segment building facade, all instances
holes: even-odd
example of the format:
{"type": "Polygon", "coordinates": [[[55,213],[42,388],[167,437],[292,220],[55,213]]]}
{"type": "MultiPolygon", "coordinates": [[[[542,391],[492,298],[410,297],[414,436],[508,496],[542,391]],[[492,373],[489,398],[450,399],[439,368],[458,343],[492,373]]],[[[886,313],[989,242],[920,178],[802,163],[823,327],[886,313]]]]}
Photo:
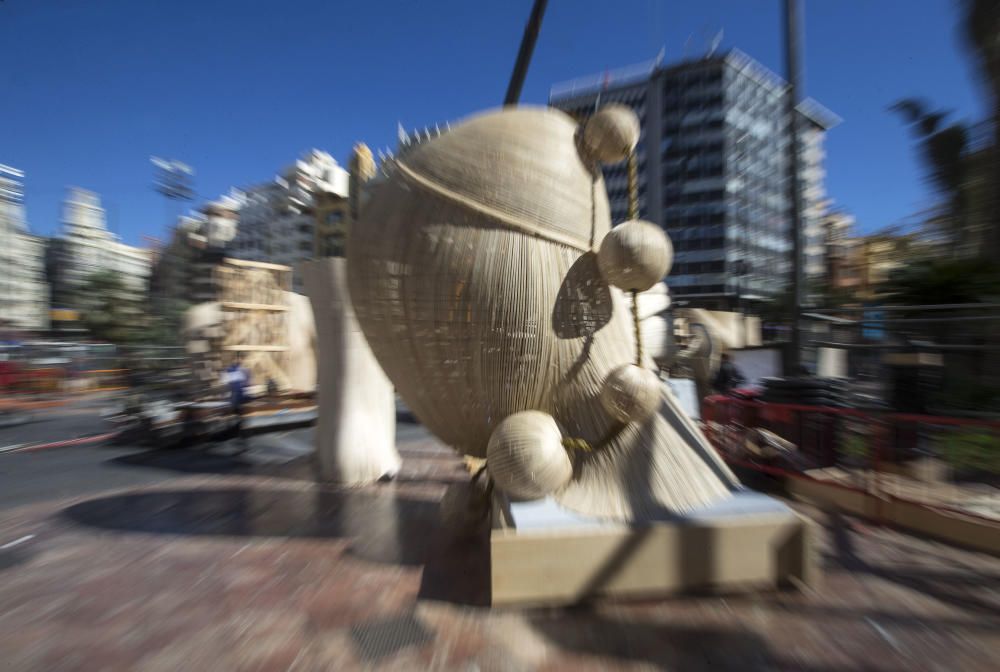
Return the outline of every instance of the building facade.
{"type": "Polygon", "coordinates": [[[193,304],[218,300],[215,267],[224,259],[228,246],[236,235],[239,213],[245,200],[244,193],[233,188],[228,194],[208,203],[193,213],[180,217],[167,244],[156,252],[150,278],[150,294],[156,315],[172,315],[193,304]]]}
{"type": "Polygon", "coordinates": [[[0,331],[35,332],[48,330],[49,291],[45,276],[45,242],[43,238],[31,234],[27,224],[24,203],[23,181],[24,173],[16,168],[0,164],[0,270],[0,331]]]}
{"type": "Polygon", "coordinates": [[[340,194],[326,191],[319,191],[314,196],[312,211],[315,222],[315,234],[314,257],[321,257],[331,256],[336,257],[345,257],[347,231],[351,217],[349,200],[340,194]]]}
{"type": "Polygon", "coordinates": [[[316,220],[316,234],[315,257],[335,256],[339,257],[346,255],[347,232],[351,223],[359,217],[365,184],[376,175],[376,166],[370,149],[363,142],[354,145],[349,163],[347,193],[343,193],[341,186],[336,182],[321,182],[316,185],[321,189],[315,192],[313,213],[316,220]],[[335,190],[331,192],[323,189],[328,185],[333,186],[335,190]]]}
{"type": "MultiPolygon", "coordinates": [[[[823,144],[830,121],[818,121],[828,117],[821,111],[813,113],[803,113],[800,119],[800,151],[799,155],[800,171],[800,186],[803,198],[802,228],[803,272],[807,290],[807,299],[815,299],[819,288],[829,282],[827,259],[827,239],[830,225],[834,224],[842,213],[831,210],[832,200],[828,198],[825,188],[825,151],[823,144]]],[[[801,109],[808,111],[812,103],[806,100],[801,109]]]]}
{"type": "Polygon", "coordinates": [[[838,299],[855,296],[860,286],[860,274],[857,267],[857,244],[860,239],[852,236],[855,219],[846,213],[835,211],[829,211],[823,215],[823,226],[825,234],[826,264],[824,286],[831,297],[838,299]]]}
{"type": "MultiPolygon", "coordinates": [[[[338,198],[346,201],[348,194],[348,173],[327,152],[312,150],[272,181],[246,189],[246,199],[240,210],[237,232],[230,249],[231,256],[242,259],[265,262],[294,267],[297,262],[316,256],[317,241],[316,194],[323,194],[321,199],[324,204],[330,199],[338,198]]],[[[302,278],[295,272],[292,283],[294,291],[302,292],[302,278]]]]}
{"type": "MultiPolygon", "coordinates": [[[[617,102],[631,106],[640,119],[641,134],[636,153],[639,170],[639,216],[662,226],[672,238],[675,253],[673,270],[666,280],[675,298],[706,307],[731,308],[744,301],[766,301],[778,297],[788,289],[791,277],[791,205],[787,188],[789,127],[785,121],[786,85],[783,80],[743,52],[735,51],[665,66],[654,62],[555,86],[550,93],[550,104],[583,120],[602,104],[617,102]]],[[[817,218],[824,200],[822,140],[826,130],[839,121],[813,100],[798,106],[800,178],[803,200],[803,240],[808,249],[810,235],[820,235],[817,218]]],[[[614,224],[625,219],[628,201],[626,163],[604,167],[614,224]]]]}
{"type": "MultiPolygon", "coordinates": [[[[116,235],[107,229],[105,213],[98,194],[76,187],[71,187],[64,202],[60,233],[50,241],[48,252],[48,273],[52,291],[53,312],[63,316],[62,322],[72,322],[75,315],[84,305],[83,288],[94,273],[101,271],[115,272],[122,281],[122,302],[138,306],[146,301],[152,259],[150,250],[123,244],[116,235]]],[[[65,329],[74,329],[73,325],[59,325],[65,329]]]]}
{"type": "Polygon", "coordinates": [[[897,273],[905,269],[908,260],[912,259],[914,250],[920,249],[922,243],[913,235],[895,235],[888,233],[877,233],[866,236],[845,238],[839,245],[838,264],[832,283],[848,299],[847,303],[859,305],[879,303],[888,296],[891,282],[897,273]]]}

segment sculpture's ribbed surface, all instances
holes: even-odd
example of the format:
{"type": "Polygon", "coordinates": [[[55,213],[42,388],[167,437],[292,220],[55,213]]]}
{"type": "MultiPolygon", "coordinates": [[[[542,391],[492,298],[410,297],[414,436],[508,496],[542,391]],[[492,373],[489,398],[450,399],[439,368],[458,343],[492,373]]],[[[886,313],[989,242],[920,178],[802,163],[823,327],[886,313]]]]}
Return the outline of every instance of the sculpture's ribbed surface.
{"type": "MultiPolygon", "coordinates": [[[[351,229],[348,246],[350,289],[357,317],[376,356],[410,408],[427,427],[461,453],[484,457],[491,434],[501,421],[519,411],[538,410],[552,415],[566,436],[600,445],[620,423],[605,412],[598,396],[610,370],[634,360],[633,326],[622,293],[603,280],[593,250],[609,229],[609,209],[600,171],[578,155],[575,123],[561,111],[521,108],[480,115],[415,149],[375,190],[360,220],[351,229]]],[[[666,391],[660,412],[643,422],[630,424],[594,452],[572,452],[573,480],[556,494],[564,504],[583,513],[629,519],[660,509],[686,510],[726,496],[735,480],[666,391]]]]}
{"type": "Polygon", "coordinates": [[[490,216],[502,218],[506,224],[534,233],[557,238],[584,248],[591,247],[594,208],[592,192],[598,193],[597,209],[603,212],[605,230],[607,226],[607,196],[602,182],[595,186],[593,174],[580,160],[565,161],[565,149],[572,149],[576,126],[564,113],[551,109],[516,108],[505,112],[481,115],[417,148],[406,156],[403,169],[411,181],[420,181],[422,186],[439,189],[444,196],[453,195],[455,203],[467,203],[486,226],[490,216]]]}

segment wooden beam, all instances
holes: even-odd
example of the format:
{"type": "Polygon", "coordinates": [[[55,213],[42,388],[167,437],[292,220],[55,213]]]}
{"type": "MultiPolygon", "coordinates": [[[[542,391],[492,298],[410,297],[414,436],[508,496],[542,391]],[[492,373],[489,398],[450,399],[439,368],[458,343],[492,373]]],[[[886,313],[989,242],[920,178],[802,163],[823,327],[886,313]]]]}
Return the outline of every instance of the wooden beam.
{"type": "Polygon", "coordinates": [[[289,347],[284,345],[226,345],[221,348],[225,351],[254,352],[285,352],[289,350],[289,347]]]}
{"type": "Polygon", "coordinates": [[[269,270],[284,271],[291,272],[291,267],[285,265],[281,265],[264,262],[253,261],[241,259],[231,258],[223,258],[222,264],[269,270]]]}
{"type": "Polygon", "coordinates": [[[290,309],[288,305],[272,304],[248,303],[224,301],[220,303],[222,309],[241,310],[278,311],[289,311],[290,309]]]}

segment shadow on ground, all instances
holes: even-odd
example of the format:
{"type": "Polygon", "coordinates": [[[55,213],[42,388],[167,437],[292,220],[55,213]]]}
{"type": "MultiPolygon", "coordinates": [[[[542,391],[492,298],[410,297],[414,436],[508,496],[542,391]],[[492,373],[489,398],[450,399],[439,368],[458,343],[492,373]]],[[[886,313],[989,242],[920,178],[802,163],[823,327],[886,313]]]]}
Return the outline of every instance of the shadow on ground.
{"type": "Polygon", "coordinates": [[[124,466],[150,468],[185,473],[236,474],[250,474],[256,472],[256,465],[239,455],[229,455],[215,454],[199,450],[179,449],[168,450],[153,449],[112,458],[109,463],[124,466]]]}
{"type": "Polygon", "coordinates": [[[202,536],[278,538],[350,538],[352,553],[367,560],[390,564],[413,565],[423,564],[431,538],[437,529],[437,507],[434,503],[400,496],[388,488],[380,492],[336,491],[324,489],[298,490],[234,488],[230,489],[153,491],[92,499],[69,507],[62,512],[63,516],[80,525],[124,532],[202,536]]]}
{"type": "Polygon", "coordinates": [[[828,561],[852,573],[870,575],[928,596],[957,609],[976,613],[991,620],[1000,619],[1000,594],[983,589],[984,586],[995,586],[1000,578],[996,574],[958,567],[953,571],[930,570],[904,562],[883,563],[870,561],[856,548],[855,537],[846,517],[838,512],[828,512],[824,524],[831,540],[832,553],[826,557],[828,561]]]}
{"type": "Polygon", "coordinates": [[[621,620],[582,609],[540,611],[529,617],[531,625],[548,640],[564,651],[579,655],[590,655],[620,661],[650,663],[659,669],[680,670],[760,670],[793,669],[811,672],[840,669],[805,665],[777,657],[762,636],[750,630],[621,620]]]}
{"type": "Polygon", "coordinates": [[[8,569],[25,563],[33,559],[36,553],[28,548],[14,547],[15,548],[0,549],[0,571],[8,569]]]}
{"type": "Polygon", "coordinates": [[[106,461],[110,465],[174,472],[182,474],[254,475],[309,482],[315,482],[315,467],[313,455],[281,456],[271,459],[264,459],[258,451],[246,453],[232,452],[228,453],[197,448],[184,447],[172,449],[151,449],[119,456],[106,461]]]}
{"type": "Polygon", "coordinates": [[[338,539],[350,540],[349,554],[367,561],[406,566],[424,566],[419,597],[426,599],[481,606],[489,605],[489,532],[486,526],[457,537],[440,524],[438,502],[399,495],[391,484],[374,491],[316,489],[302,490],[239,488],[207,490],[192,489],[133,493],[93,499],[66,508],[60,515],[79,525],[123,532],[188,536],[338,539]]]}
{"type": "Polygon", "coordinates": [[[406,409],[396,409],[396,423],[415,424],[420,424],[420,422],[412,412],[406,409]]]}

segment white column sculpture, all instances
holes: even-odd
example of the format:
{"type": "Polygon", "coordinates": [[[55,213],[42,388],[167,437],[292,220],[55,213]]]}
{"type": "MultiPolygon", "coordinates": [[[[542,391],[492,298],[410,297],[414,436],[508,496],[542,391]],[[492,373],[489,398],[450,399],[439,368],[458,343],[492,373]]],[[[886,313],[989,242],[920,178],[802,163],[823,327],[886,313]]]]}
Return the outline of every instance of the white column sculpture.
{"type": "Polygon", "coordinates": [[[401,461],[395,446],[395,396],[393,387],[373,355],[356,319],[347,289],[346,260],[342,258],[325,258],[301,264],[300,268],[313,309],[317,338],[318,397],[319,415],[316,436],[316,450],[320,476],[324,480],[356,485],[373,482],[398,472],[401,461]]]}

